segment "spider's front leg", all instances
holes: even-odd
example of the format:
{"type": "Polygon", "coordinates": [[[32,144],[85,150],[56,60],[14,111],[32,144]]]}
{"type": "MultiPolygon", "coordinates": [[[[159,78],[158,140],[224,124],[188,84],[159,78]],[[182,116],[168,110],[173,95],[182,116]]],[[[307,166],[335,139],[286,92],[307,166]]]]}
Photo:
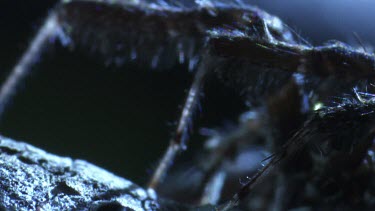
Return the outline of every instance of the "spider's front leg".
{"type": "Polygon", "coordinates": [[[191,86],[186,99],[175,134],[170,143],[167,149],[151,179],[148,187],[155,189],[171,164],[173,162],[176,155],[178,153],[186,148],[186,142],[189,128],[189,124],[192,120],[193,113],[197,106],[204,82],[205,77],[207,72],[208,66],[205,65],[206,61],[203,59],[199,66],[198,70],[194,78],[194,80],[191,86]]]}
{"type": "Polygon", "coordinates": [[[21,57],[17,64],[16,64],[5,82],[1,87],[0,92],[0,117],[1,117],[7,105],[13,96],[16,92],[20,81],[25,77],[26,77],[34,63],[36,63],[40,57],[44,48],[57,37],[58,37],[63,45],[69,44],[69,39],[62,30],[62,28],[58,20],[57,14],[55,12],[51,12],[51,13],[46,19],[34,38],[31,41],[27,49],[21,57]]]}

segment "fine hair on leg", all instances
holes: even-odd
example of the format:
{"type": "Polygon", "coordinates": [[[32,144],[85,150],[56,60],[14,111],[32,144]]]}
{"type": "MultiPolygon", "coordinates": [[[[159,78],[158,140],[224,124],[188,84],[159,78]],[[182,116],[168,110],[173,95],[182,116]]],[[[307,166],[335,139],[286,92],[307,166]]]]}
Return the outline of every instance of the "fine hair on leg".
{"type": "MultiPolygon", "coordinates": [[[[27,49],[13,68],[10,73],[6,80],[1,87],[0,92],[0,117],[3,115],[4,111],[11,100],[12,97],[14,96],[21,81],[29,74],[32,67],[38,60],[43,50],[55,36],[60,36],[60,37],[64,36],[56,14],[57,13],[52,12],[45,20],[43,24],[38,31],[31,41],[27,49]]],[[[62,40],[64,45],[64,39],[60,39],[62,40]]],[[[67,43],[68,41],[66,38],[65,40],[67,43]]]]}
{"type": "Polygon", "coordinates": [[[154,189],[157,187],[160,182],[167,172],[173,161],[178,153],[186,149],[186,143],[188,135],[189,128],[189,122],[192,121],[192,116],[198,104],[199,98],[200,93],[201,93],[207,71],[207,64],[203,58],[195,75],[194,80],[191,86],[186,99],[180,118],[174,137],[172,138],[168,147],[154,173],[149,183],[148,187],[154,189]]]}

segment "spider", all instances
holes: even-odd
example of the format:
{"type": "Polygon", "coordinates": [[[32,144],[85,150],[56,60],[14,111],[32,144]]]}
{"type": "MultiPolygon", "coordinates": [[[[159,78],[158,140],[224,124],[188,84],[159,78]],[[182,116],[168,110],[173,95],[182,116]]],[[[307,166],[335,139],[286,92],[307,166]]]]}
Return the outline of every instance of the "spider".
{"type": "MultiPolygon", "coordinates": [[[[325,163],[317,158],[316,151],[330,158],[343,154],[353,157],[352,161],[361,162],[366,158],[367,166],[373,161],[364,154],[371,151],[373,101],[364,99],[368,94],[356,90],[368,85],[364,82],[374,76],[374,58],[373,54],[349,46],[338,41],[330,42],[320,46],[312,46],[279,19],[258,8],[237,2],[217,1],[176,2],[135,0],[111,1],[78,0],[63,0],[50,13],[23,55],[0,90],[0,112],[3,112],[20,82],[29,72],[30,68],[51,40],[55,39],[60,41],[62,45],[73,48],[76,44],[109,58],[107,62],[120,65],[127,60],[133,60],[154,69],[166,69],[174,66],[178,63],[184,64],[195,74],[178,122],[177,128],[164,155],[150,180],[148,188],[158,190],[158,186],[172,164],[177,154],[186,149],[190,124],[206,81],[210,78],[215,78],[241,91],[243,97],[254,105],[241,122],[239,126],[228,134],[215,136],[210,140],[211,145],[207,147],[209,152],[201,165],[204,173],[201,203],[218,203],[217,195],[223,184],[223,162],[234,158],[242,153],[240,149],[255,145],[268,145],[269,157],[265,157],[264,166],[258,172],[253,170],[254,176],[243,184],[238,193],[217,209],[229,210],[240,202],[244,203],[251,192],[263,193],[254,187],[262,180],[273,178],[285,181],[274,173],[276,168],[280,168],[281,175],[288,178],[287,182],[294,182],[297,173],[302,174],[312,170],[298,162],[293,157],[312,163],[319,163],[326,168],[337,163],[332,161],[325,163]],[[329,97],[351,91],[355,86],[358,100],[346,101],[334,106],[329,104],[329,97]],[[362,136],[355,138],[349,134],[341,135],[348,143],[343,148],[333,134],[335,130],[348,131],[355,127],[359,127],[353,134],[362,136]],[[334,121],[341,120],[355,120],[352,124],[346,122],[334,127],[334,121]],[[327,105],[324,109],[313,111],[319,105],[327,105]],[[257,83],[262,83],[263,90],[257,90],[257,83]],[[269,77],[279,77],[275,83],[269,77]],[[312,143],[314,138],[319,140],[312,143]]],[[[298,206],[279,196],[288,193],[281,183],[270,187],[276,188],[273,204],[281,207],[298,206]]],[[[249,199],[249,207],[256,207],[253,200],[249,199]]],[[[327,172],[315,170],[322,174],[327,173],[326,178],[332,179],[327,172]]],[[[366,176],[372,173],[370,168],[366,172],[366,176]]],[[[334,184],[328,181],[326,186],[334,184]]],[[[338,172],[345,171],[339,167],[338,172]]]]}

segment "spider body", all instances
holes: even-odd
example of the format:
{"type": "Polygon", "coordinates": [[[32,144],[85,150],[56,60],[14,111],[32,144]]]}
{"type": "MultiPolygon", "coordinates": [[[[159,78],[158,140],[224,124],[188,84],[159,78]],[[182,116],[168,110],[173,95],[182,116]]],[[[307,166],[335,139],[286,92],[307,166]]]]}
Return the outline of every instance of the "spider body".
{"type": "MultiPolygon", "coordinates": [[[[235,196],[218,209],[227,210],[232,208],[240,202],[249,203],[248,208],[261,209],[277,206],[283,209],[304,206],[319,207],[317,200],[310,204],[305,202],[312,194],[314,199],[318,198],[324,178],[335,179],[335,176],[348,173],[350,179],[355,177],[344,168],[345,163],[350,164],[354,173],[360,168],[365,168],[366,176],[374,174],[371,165],[362,165],[368,153],[372,152],[373,126],[373,101],[346,102],[314,112],[314,105],[321,102],[330,105],[329,96],[341,94],[372,78],[375,72],[374,55],[351,47],[337,41],[314,47],[300,37],[279,19],[255,7],[249,5],[220,1],[169,2],[161,1],[115,1],[73,0],[62,1],[50,13],[45,22],[3,86],[0,92],[0,108],[4,108],[16,89],[19,81],[27,75],[28,71],[51,38],[59,38],[63,45],[71,47],[83,47],[89,52],[100,55],[106,63],[120,65],[131,61],[160,70],[174,67],[177,63],[186,64],[195,75],[175,132],[167,150],[149,183],[149,188],[156,189],[166,174],[176,155],[185,149],[190,123],[205,82],[209,78],[215,77],[224,83],[236,87],[244,98],[250,102],[252,117],[243,119],[237,128],[225,135],[219,135],[220,141],[207,149],[207,156],[199,164],[203,177],[194,181],[199,188],[198,204],[219,204],[227,173],[224,163],[241,155],[242,151],[255,145],[267,151],[269,156],[264,167],[252,166],[252,178],[245,182],[235,196]],[[309,193],[295,201],[285,197],[288,189],[281,182],[292,183],[298,180],[307,186],[311,184],[307,178],[312,171],[325,176],[313,178],[314,194],[309,193]],[[264,190],[256,189],[261,180],[276,179],[264,190]],[[254,199],[246,200],[252,190],[262,198],[261,205],[254,199]],[[310,149],[317,145],[319,153],[326,155],[326,160],[317,158],[317,152],[310,149]],[[347,90],[341,87],[330,89],[337,84],[347,84],[347,90]],[[302,165],[295,157],[307,162],[302,165]],[[270,191],[272,196],[268,197],[265,191],[270,191]],[[333,171],[328,171],[331,166],[335,167],[333,171]],[[349,130],[354,133],[341,133],[349,130]],[[343,158],[350,157],[350,162],[343,158]],[[280,175],[275,173],[278,168],[280,175]],[[336,127],[335,121],[340,122],[336,127]],[[260,171],[253,171],[259,167],[260,171]]],[[[332,196],[338,201],[348,197],[346,188],[342,188],[343,197],[332,196]]],[[[369,200],[363,200],[361,206],[372,207],[373,203],[369,200]]],[[[293,186],[289,191],[296,193],[305,191],[293,186]]],[[[371,190],[362,188],[359,194],[371,194],[371,190]]]]}

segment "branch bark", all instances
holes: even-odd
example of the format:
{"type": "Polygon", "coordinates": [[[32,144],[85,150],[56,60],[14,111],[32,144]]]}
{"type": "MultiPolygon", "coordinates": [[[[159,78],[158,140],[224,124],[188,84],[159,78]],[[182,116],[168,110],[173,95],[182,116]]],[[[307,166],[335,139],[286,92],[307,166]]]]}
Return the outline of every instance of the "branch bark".
{"type": "Polygon", "coordinates": [[[82,160],[74,160],[70,158],[53,155],[42,150],[25,143],[19,142],[0,136],[0,205],[2,210],[138,210],[156,210],[160,209],[156,194],[150,190],[145,190],[125,179],[119,177],[101,168],[82,160]]]}

